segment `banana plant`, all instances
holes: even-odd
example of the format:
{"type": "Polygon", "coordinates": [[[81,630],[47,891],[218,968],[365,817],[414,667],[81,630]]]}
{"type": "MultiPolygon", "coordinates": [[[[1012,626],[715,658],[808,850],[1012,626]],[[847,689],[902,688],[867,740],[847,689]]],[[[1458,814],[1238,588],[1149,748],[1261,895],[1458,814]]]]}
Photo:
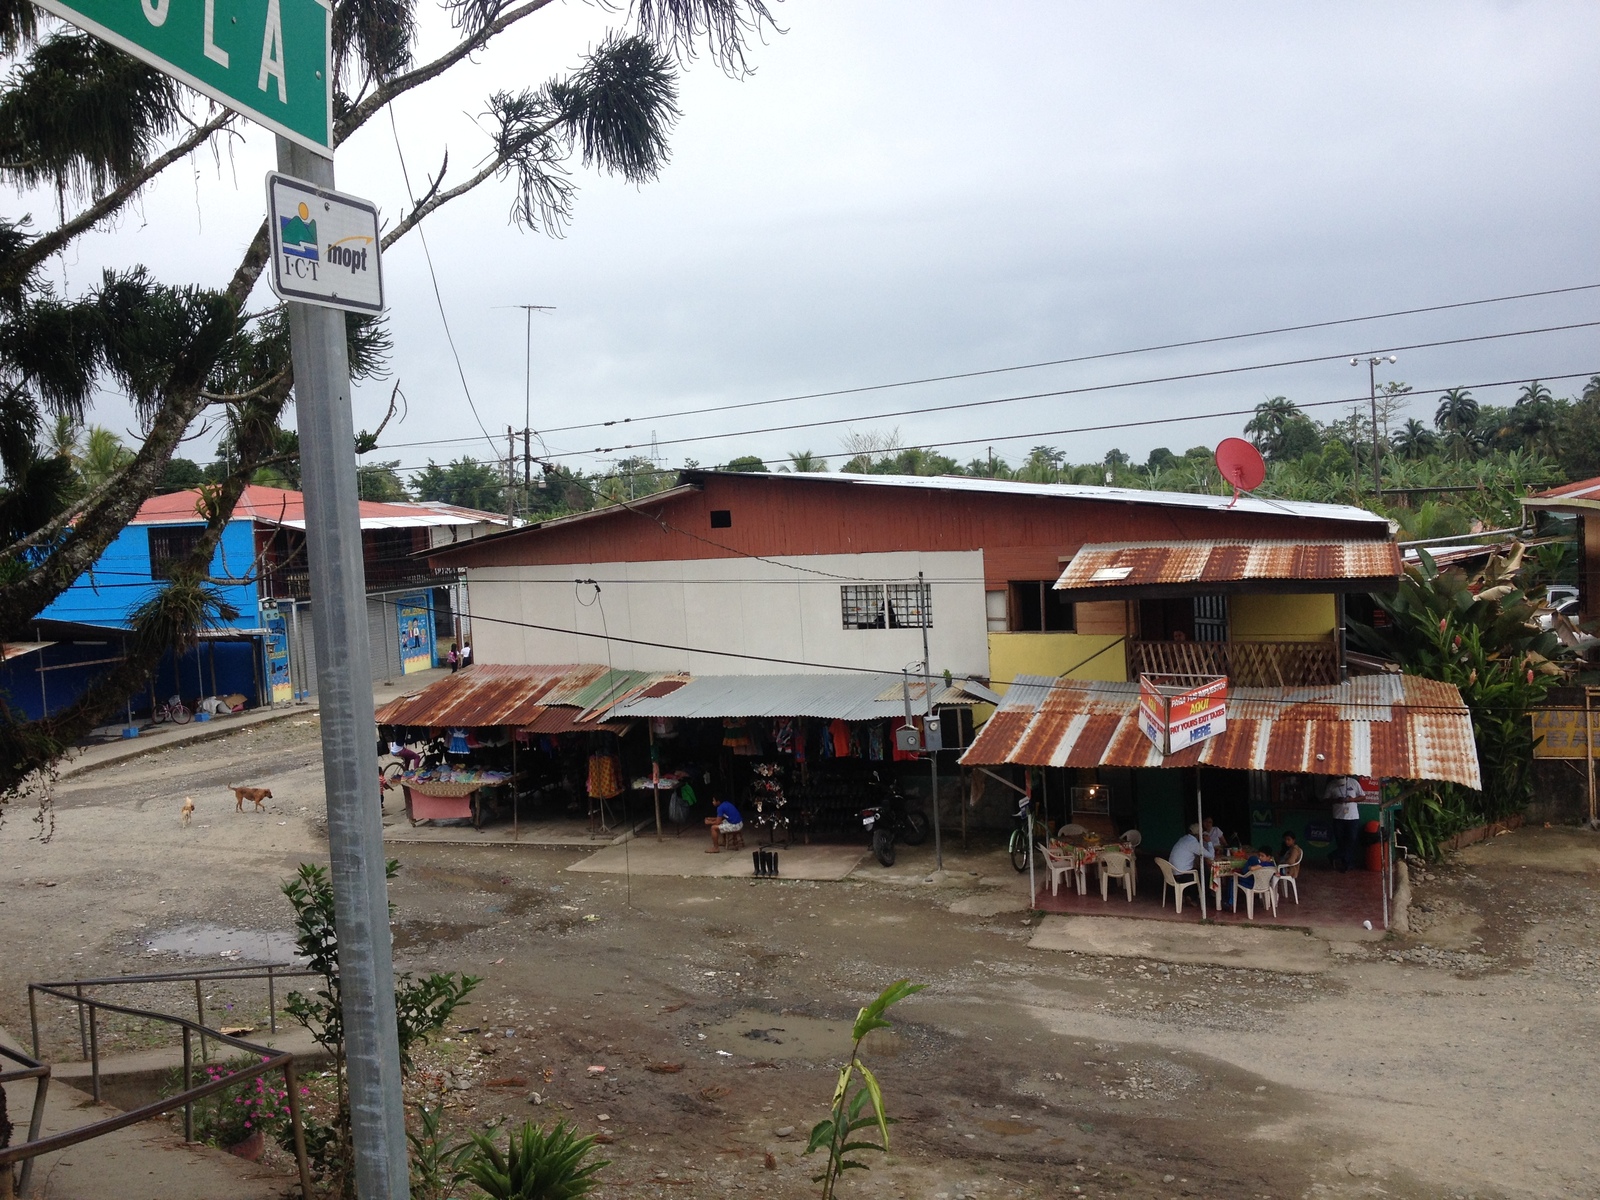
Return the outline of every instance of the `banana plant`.
{"type": "Polygon", "coordinates": [[[901,980],[889,985],[876,999],[859,1011],[852,1030],[853,1044],[849,1061],[841,1068],[828,1117],[814,1125],[804,1154],[825,1150],[827,1154],[826,1168],[811,1180],[823,1183],[822,1200],[832,1200],[837,1181],[845,1170],[868,1169],[866,1164],[849,1157],[861,1151],[888,1152],[890,1141],[888,1125],[894,1122],[885,1113],[881,1087],[876,1077],[860,1057],[862,1042],[873,1030],[891,1028],[884,1014],[895,1004],[928,986],[901,980]],[[881,1141],[854,1140],[857,1134],[876,1126],[881,1141]],[[851,1088],[858,1076],[860,1081],[852,1096],[851,1088]]]}

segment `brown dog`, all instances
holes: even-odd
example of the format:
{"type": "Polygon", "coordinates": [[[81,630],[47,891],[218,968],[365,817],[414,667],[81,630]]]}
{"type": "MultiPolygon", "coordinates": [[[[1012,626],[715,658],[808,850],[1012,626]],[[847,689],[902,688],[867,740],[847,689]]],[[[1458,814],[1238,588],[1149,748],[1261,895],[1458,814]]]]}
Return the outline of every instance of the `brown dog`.
{"type": "Polygon", "coordinates": [[[186,827],[189,825],[195,809],[194,803],[191,797],[186,796],[181,811],[181,826],[186,827]]]}
{"type": "Polygon", "coordinates": [[[236,811],[243,812],[243,803],[247,800],[252,801],[255,807],[254,811],[265,811],[264,801],[274,798],[270,789],[244,786],[231,787],[236,797],[236,811]]]}

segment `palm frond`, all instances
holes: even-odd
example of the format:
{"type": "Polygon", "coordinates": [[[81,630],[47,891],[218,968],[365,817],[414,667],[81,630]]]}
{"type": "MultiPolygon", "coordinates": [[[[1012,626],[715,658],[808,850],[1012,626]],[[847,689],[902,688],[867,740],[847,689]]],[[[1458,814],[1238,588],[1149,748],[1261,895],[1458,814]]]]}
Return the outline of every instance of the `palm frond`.
{"type": "Polygon", "coordinates": [[[179,87],[172,79],[96,38],[73,31],[56,34],[38,46],[9,76],[0,95],[0,177],[21,188],[45,185],[80,198],[102,193],[111,185],[131,179],[155,151],[159,141],[177,127],[181,101],[179,87]]]}
{"type": "Polygon", "coordinates": [[[772,13],[763,0],[637,0],[634,13],[640,33],[655,44],[669,50],[681,61],[692,60],[702,42],[712,58],[729,74],[743,75],[749,72],[745,57],[748,39],[761,36],[767,28],[779,31],[772,13]]]}

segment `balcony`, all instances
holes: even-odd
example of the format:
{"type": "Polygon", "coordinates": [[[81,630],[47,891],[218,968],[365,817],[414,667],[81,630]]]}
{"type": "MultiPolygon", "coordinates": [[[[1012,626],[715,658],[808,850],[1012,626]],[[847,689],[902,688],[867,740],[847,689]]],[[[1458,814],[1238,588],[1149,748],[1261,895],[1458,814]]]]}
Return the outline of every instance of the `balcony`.
{"type": "Polygon", "coordinates": [[[1333,641],[1258,642],[1130,641],[1128,661],[1129,678],[1142,674],[1227,675],[1231,684],[1248,687],[1286,687],[1339,683],[1339,662],[1337,649],[1333,641]]]}

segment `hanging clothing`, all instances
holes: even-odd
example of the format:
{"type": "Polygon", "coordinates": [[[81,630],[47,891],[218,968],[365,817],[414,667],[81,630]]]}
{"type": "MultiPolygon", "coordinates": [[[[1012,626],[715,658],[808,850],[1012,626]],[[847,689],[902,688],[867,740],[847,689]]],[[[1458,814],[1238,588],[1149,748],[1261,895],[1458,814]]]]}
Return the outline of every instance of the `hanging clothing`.
{"type": "Polygon", "coordinates": [[[850,757],[850,727],[844,720],[833,720],[828,727],[828,733],[832,743],[834,756],[840,758],[850,757]]]}
{"type": "Polygon", "coordinates": [[[858,725],[851,725],[849,732],[849,756],[855,758],[865,758],[866,748],[862,728],[858,725]]]}
{"type": "Polygon", "coordinates": [[[776,751],[781,754],[790,754],[794,753],[795,737],[795,725],[792,718],[781,718],[774,723],[773,737],[776,751]]]}
{"type": "Polygon", "coordinates": [[[882,761],[885,756],[884,726],[880,723],[875,723],[869,728],[868,751],[868,757],[875,761],[882,761]]]}
{"type": "Polygon", "coordinates": [[[590,798],[605,800],[613,798],[623,791],[621,766],[620,761],[614,753],[596,752],[589,757],[588,764],[587,793],[590,798]]]}
{"type": "Polygon", "coordinates": [[[450,728],[448,735],[448,741],[447,752],[453,754],[465,754],[469,752],[468,731],[464,728],[450,728]]]}
{"type": "Polygon", "coordinates": [[[752,756],[760,753],[752,735],[752,730],[743,719],[723,718],[724,732],[722,746],[738,756],[752,756]]]}

